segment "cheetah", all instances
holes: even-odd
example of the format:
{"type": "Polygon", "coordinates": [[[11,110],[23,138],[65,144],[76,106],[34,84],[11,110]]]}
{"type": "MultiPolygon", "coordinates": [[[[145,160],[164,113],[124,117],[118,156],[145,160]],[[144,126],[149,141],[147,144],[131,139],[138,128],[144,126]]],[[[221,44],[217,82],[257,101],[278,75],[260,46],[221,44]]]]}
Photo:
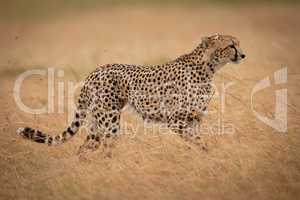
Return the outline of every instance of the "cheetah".
{"type": "Polygon", "coordinates": [[[28,127],[18,129],[16,132],[24,138],[38,143],[42,143],[52,146],[60,144],[65,142],[72,138],[78,131],[89,113],[92,119],[92,125],[84,142],[80,148],[93,149],[95,150],[109,138],[118,136],[120,128],[120,115],[123,107],[128,104],[132,106],[145,119],[156,120],[165,123],[172,131],[181,137],[193,142],[197,141],[200,137],[192,131],[192,123],[199,122],[211,99],[214,93],[212,85],[212,80],[215,73],[223,66],[228,63],[239,63],[245,56],[240,48],[238,39],[229,35],[214,35],[202,38],[202,42],[190,53],[183,55],[176,59],[164,64],[147,66],[124,64],[108,64],[95,69],[86,79],[80,93],[73,122],[69,125],[67,129],[60,134],[53,136],[28,127]]]}

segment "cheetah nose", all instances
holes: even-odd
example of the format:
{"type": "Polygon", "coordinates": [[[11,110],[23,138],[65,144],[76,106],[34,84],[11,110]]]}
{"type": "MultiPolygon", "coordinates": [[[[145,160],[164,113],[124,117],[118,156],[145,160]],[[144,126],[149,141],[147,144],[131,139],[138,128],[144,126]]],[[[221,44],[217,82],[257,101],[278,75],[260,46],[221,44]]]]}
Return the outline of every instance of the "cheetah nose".
{"type": "Polygon", "coordinates": [[[241,58],[243,59],[247,56],[245,54],[241,54],[241,58]]]}

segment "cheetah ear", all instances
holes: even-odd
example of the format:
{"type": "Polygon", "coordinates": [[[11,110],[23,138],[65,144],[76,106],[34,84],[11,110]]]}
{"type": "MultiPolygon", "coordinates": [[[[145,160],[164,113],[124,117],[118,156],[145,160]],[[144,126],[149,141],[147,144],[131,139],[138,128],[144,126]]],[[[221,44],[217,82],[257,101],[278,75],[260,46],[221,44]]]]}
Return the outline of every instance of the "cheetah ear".
{"type": "Polygon", "coordinates": [[[204,48],[207,48],[208,47],[209,39],[208,37],[202,37],[202,44],[204,48]]]}

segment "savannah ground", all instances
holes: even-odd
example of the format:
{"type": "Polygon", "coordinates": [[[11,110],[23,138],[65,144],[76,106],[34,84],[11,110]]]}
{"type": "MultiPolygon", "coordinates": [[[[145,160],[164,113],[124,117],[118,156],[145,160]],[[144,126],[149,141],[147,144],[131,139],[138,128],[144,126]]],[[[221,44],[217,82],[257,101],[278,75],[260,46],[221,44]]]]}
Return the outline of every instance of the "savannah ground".
{"type": "MultiPolygon", "coordinates": [[[[3,6],[0,22],[0,104],[1,108],[0,141],[0,199],[300,199],[300,100],[299,96],[300,78],[300,31],[299,24],[300,20],[299,5],[292,3],[265,3],[260,5],[235,3],[226,3],[201,4],[193,2],[189,4],[176,3],[172,4],[128,3],[84,6],[78,3],[73,7],[66,3],[62,5],[47,2],[31,1],[37,4],[17,3],[3,6]],[[202,151],[160,128],[161,124],[144,124],[140,116],[130,109],[125,110],[122,116],[122,135],[114,144],[110,156],[101,148],[92,154],[85,160],[81,160],[76,153],[85,138],[86,133],[84,129],[66,144],[53,148],[26,141],[16,135],[16,129],[21,126],[28,125],[54,134],[63,131],[67,125],[68,105],[72,97],[67,94],[67,82],[79,82],[91,71],[102,64],[111,63],[158,64],[174,58],[190,51],[201,41],[201,37],[216,33],[225,33],[238,37],[247,59],[239,65],[228,64],[215,76],[215,85],[220,89],[223,84],[233,84],[226,90],[225,109],[222,113],[219,95],[210,103],[210,111],[202,121],[208,128],[202,131],[203,135],[202,139],[208,144],[208,151],[202,151]],[[65,72],[63,77],[55,77],[55,113],[36,115],[23,112],[17,105],[14,98],[13,89],[17,77],[27,70],[36,69],[46,69],[51,67],[65,72]],[[284,67],[288,67],[288,80],[286,84],[269,87],[254,95],[253,106],[258,113],[274,119],[275,101],[275,90],[287,88],[288,92],[287,114],[288,120],[287,132],[281,133],[257,119],[251,108],[251,92],[255,84],[268,75],[274,84],[273,72],[284,67]],[[65,83],[64,113],[58,113],[58,83],[65,83]],[[222,125],[233,127],[233,131],[229,134],[218,129],[222,125]]],[[[23,82],[20,93],[23,103],[32,108],[40,108],[47,105],[47,76],[36,75],[28,78],[23,82]]]]}

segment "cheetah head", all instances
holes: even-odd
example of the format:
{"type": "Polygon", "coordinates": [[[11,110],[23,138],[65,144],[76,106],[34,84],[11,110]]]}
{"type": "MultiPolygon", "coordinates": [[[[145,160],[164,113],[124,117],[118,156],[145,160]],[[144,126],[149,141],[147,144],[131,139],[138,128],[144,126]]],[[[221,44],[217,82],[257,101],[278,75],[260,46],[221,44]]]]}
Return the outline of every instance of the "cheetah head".
{"type": "Polygon", "coordinates": [[[210,54],[210,59],[214,59],[215,60],[221,64],[233,63],[237,64],[243,59],[247,56],[243,53],[239,45],[239,41],[234,37],[229,35],[214,35],[209,37],[204,37],[202,40],[202,45],[209,50],[210,54]]]}

